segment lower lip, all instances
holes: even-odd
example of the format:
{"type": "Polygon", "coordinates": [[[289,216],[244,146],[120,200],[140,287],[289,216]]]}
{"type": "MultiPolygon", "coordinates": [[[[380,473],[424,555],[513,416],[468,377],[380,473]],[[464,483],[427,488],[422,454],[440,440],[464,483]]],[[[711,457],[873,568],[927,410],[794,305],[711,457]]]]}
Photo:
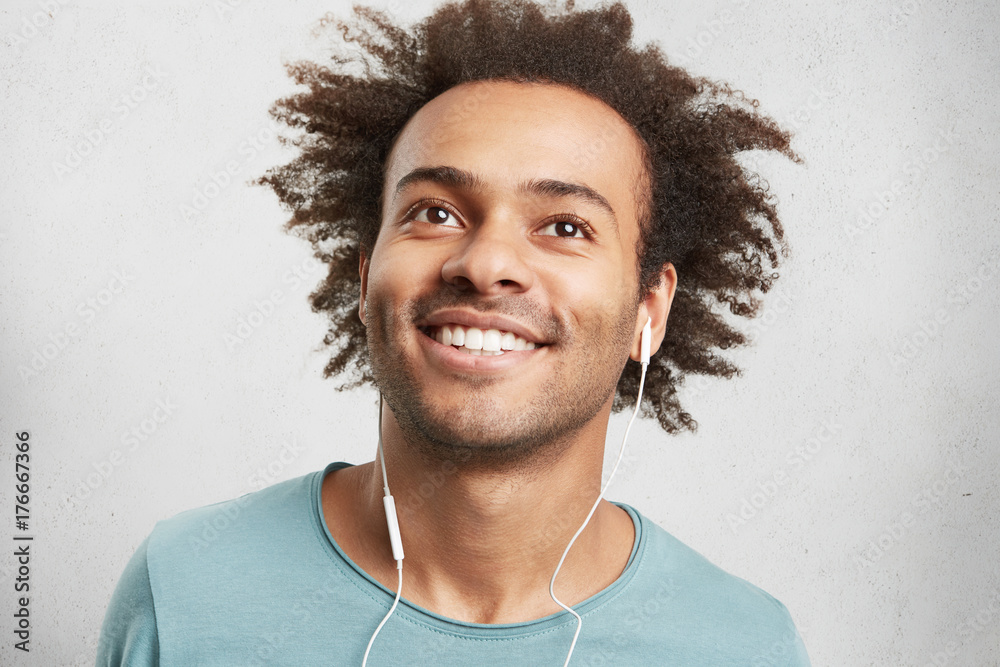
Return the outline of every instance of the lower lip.
{"type": "Polygon", "coordinates": [[[546,346],[533,348],[532,350],[506,351],[501,355],[482,356],[474,355],[464,352],[453,346],[440,343],[418,330],[418,336],[421,346],[429,352],[435,360],[454,370],[487,372],[504,370],[528,361],[531,357],[544,350],[546,346]]]}

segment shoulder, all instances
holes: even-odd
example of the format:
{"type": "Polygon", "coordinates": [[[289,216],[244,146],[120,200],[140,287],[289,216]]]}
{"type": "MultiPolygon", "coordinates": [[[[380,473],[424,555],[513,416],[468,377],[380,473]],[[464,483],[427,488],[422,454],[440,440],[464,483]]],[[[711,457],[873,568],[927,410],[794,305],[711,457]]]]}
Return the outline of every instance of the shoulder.
{"type": "Polygon", "coordinates": [[[206,554],[220,554],[240,550],[259,542],[263,535],[268,535],[269,539],[279,539],[284,534],[298,532],[310,526],[312,494],[312,488],[321,472],[314,472],[227,500],[187,510],[158,522],[149,537],[149,554],[152,565],[165,561],[175,562],[195,558],[201,561],[206,554]]]}
{"type": "Polygon", "coordinates": [[[681,633],[693,638],[697,637],[702,645],[714,647],[718,654],[734,659],[759,659],[753,664],[789,666],[810,665],[801,639],[787,607],[773,596],[748,581],[727,572],[638,512],[644,534],[645,547],[637,578],[662,601],[670,601],[662,607],[670,610],[670,621],[681,633]]]}
{"type": "MultiPolygon", "coordinates": [[[[318,614],[316,601],[345,600],[354,594],[324,530],[318,504],[318,485],[328,468],[286,481],[232,499],[188,510],[157,522],[125,570],[104,624],[109,628],[99,664],[153,665],[158,664],[261,664],[261,656],[295,638],[314,643],[320,640],[308,635],[305,621],[318,614]],[[156,649],[143,648],[133,637],[156,649]],[[275,613],[283,608],[287,618],[275,613]]],[[[344,605],[324,604],[323,608],[340,609],[344,605]]]]}
{"type": "Polygon", "coordinates": [[[101,629],[96,661],[96,665],[158,665],[159,648],[157,623],[147,565],[148,536],[139,546],[127,564],[118,582],[108,606],[101,629]]]}
{"type": "Polygon", "coordinates": [[[162,625],[168,617],[163,614],[194,606],[219,603],[220,596],[246,593],[244,581],[254,577],[266,577],[276,563],[294,557],[300,562],[308,558],[311,563],[324,556],[321,547],[322,529],[318,523],[314,501],[315,486],[324,471],[317,471],[227,500],[187,510],[157,522],[147,539],[146,556],[148,577],[162,625]]]}
{"type": "Polygon", "coordinates": [[[779,616],[787,612],[779,601],[758,587],[741,578],[727,572],[710,561],[700,553],[684,543],[646,517],[642,516],[642,528],[648,539],[643,565],[674,583],[673,589],[677,596],[695,595],[706,601],[725,601],[732,613],[750,613],[766,617],[779,616]]]}

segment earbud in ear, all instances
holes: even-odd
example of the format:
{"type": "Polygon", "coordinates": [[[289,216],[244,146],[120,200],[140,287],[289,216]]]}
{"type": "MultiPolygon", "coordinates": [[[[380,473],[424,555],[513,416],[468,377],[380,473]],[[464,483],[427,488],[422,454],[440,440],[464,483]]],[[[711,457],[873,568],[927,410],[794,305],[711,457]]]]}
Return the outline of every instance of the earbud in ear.
{"type": "Polygon", "coordinates": [[[647,318],[647,323],[644,325],[641,336],[641,364],[648,364],[650,359],[651,337],[651,318],[647,318]]]}

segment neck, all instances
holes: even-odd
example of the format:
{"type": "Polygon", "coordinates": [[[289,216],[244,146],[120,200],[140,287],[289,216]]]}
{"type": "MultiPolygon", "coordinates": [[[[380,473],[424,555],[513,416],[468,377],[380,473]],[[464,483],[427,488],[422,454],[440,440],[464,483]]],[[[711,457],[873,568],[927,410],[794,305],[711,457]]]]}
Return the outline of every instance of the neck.
{"type": "MultiPolygon", "coordinates": [[[[610,400],[599,415],[561,447],[549,448],[561,452],[541,465],[521,465],[501,471],[465,466],[462,461],[427,457],[425,451],[409,442],[388,409],[383,417],[383,446],[390,489],[396,503],[404,549],[404,597],[445,616],[479,623],[505,623],[532,620],[561,610],[548,594],[549,580],[568,543],[582,523],[599,495],[607,421],[611,408],[610,400]]],[[[329,517],[333,536],[355,562],[391,590],[396,586],[395,564],[391,556],[382,504],[383,484],[380,464],[375,462],[344,471],[343,483],[331,484],[330,498],[341,502],[331,506],[337,519],[353,516],[356,520],[342,522],[336,532],[329,517]]],[[[603,500],[567,557],[556,580],[555,593],[565,604],[574,605],[610,585],[622,572],[635,539],[631,520],[624,511],[603,500]]]]}

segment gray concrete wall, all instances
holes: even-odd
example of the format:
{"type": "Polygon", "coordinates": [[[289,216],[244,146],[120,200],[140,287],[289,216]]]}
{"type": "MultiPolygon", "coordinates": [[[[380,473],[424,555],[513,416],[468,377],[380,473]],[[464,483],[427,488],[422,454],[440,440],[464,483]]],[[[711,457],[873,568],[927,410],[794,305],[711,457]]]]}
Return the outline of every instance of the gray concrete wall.
{"type": "MultiPolygon", "coordinates": [[[[633,504],[720,566],[764,588],[790,607],[816,665],[983,665],[1000,663],[1000,529],[997,522],[998,436],[996,313],[1000,303],[1000,230],[998,226],[998,8],[988,2],[913,0],[873,3],[706,0],[664,3],[631,1],[639,41],[658,40],[667,54],[696,73],[730,81],[794,131],[805,166],[769,158],[755,161],[777,195],[793,253],[753,333],[755,346],[736,355],[746,372],[738,380],[689,382],[684,398],[702,427],[694,434],[667,438],[651,422],[639,423],[609,496],[633,504]]],[[[375,397],[371,390],[342,394],[321,378],[323,321],[309,310],[305,297],[322,274],[303,243],[280,231],[285,215],[269,192],[243,183],[285,159],[266,111],[273,100],[292,90],[281,62],[318,53],[309,29],[323,11],[345,12],[346,1],[133,3],[126,7],[54,0],[6,3],[0,13],[0,118],[1,432],[5,507],[11,509],[14,433],[31,432],[32,651],[28,659],[11,649],[13,557],[1,557],[2,664],[91,665],[104,609],[126,560],[158,519],[321,468],[331,460],[362,462],[374,456],[375,397]],[[216,178],[233,162],[236,178],[216,178]]],[[[382,4],[401,18],[420,17],[434,2],[382,4]]],[[[616,415],[609,440],[616,445],[626,422],[616,415]]]]}

